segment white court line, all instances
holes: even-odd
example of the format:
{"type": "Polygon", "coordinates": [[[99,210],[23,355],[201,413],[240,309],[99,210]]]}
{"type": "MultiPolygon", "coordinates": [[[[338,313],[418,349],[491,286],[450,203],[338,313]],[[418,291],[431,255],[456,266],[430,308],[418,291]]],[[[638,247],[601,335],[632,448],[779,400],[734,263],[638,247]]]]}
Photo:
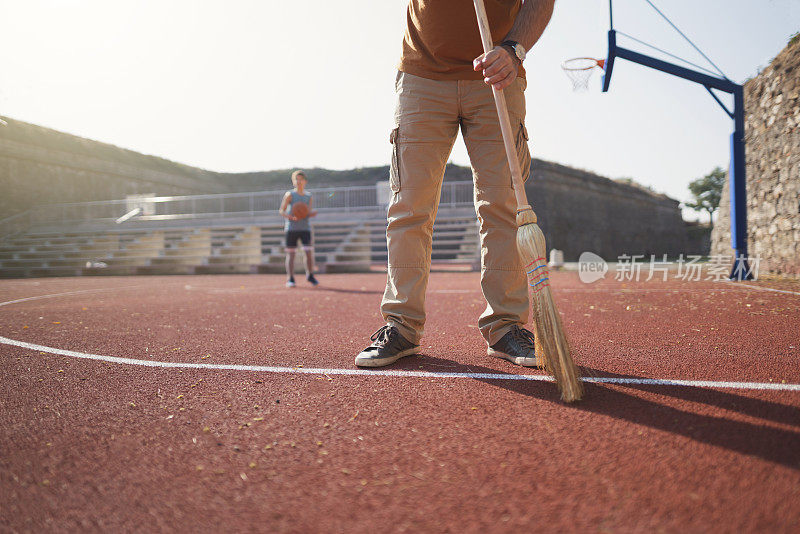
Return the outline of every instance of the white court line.
{"type": "Polygon", "coordinates": [[[80,294],[102,292],[143,287],[146,285],[141,285],[125,286],[110,288],[89,289],[53,294],[49,294],[24,298],[4,302],[0,302],[0,307],[23,302],[43,299],[60,297],[61,296],[68,296],[80,294]]]}
{"type": "MultiPolygon", "coordinates": [[[[416,378],[462,378],[492,380],[553,381],[552,377],[545,375],[522,375],[498,373],[446,372],[425,371],[381,370],[324,368],[309,368],[247,365],[168,362],[117,357],[60,349],[11,339],[0,336],[0,343],[30,350],[55,354],[63,356],[121,364],[160,368],[199,369],[225,370],[285,374],[343,375],[356,376],[416,378]]],[[[592,377],[583,377],[582,381],[591,383],[627,384],[708,388],[791,391],[800,391],[800,384],[790,384],[696,380],[681,380],[638,378],[592,377]]]]}
{"type": "MultiPolygon", "coordinates": [[[[213,292],[225,292],[229,293],[252,292],[253,288],[246,289],[240,288],[219,288],[187,285],[183,286],[185,290],[201,290],[213,292]]],[[[480,295],[480,287],[473,289],[438,289],[428,290],[428,293],[449,294],[470,294],[474,293],[480,295]]],[[[278,291],[288,289],[283,285],[277,286],[261,286],[254,290],[258,291],[278,291]]],[[[359,288],[352,291],[366,292],[369,291],[378,292],[382,292],[384,288],[376,288],[372,289],[364,288],[359,288]]],[[[325,291],[326,287],[322,286],[317,288],[308,287],[308,289],[315,289],[321,291],[325,291]]]]}
{"type": "Polygon", "coordinates": [[[722,281],[725,283],[730,284],[737,288],[746,289],[765,291],[796,295],[800,295],[800,292],[765,287],[750,285],[752,284],[746,284],[742,282],[726,281],[722,281]]]}
{"type": "MultiPolygon", "coordinates": [[[[522,375],[498,373],[475,373],[391,370],[304,368],[291,367],[172,362],[166,362],[117,357],[73,351],[29,343],[0,336],[0,344],[15,346],[26,349],[69,357],[129,365],[160,368],[204,369],[293,374],[343,375],[381,377],[433,378],[460,378],[502,380],[553,381],[552,377],[545,375],[522,375]]],[[[589,383],[626,384],[709,388],[759,390],[800,391],[800,384],[719,381],[666,379],[600,377],[583,377],[582,381],[589,383]]],[[[30,297],[0,303],[0,307],[20,302],[80,294],[143,287],[142,285],[114,288],[92,289],[30,297]]]]}
{"type": "Polygon", "coordinates": [[[622,294],[644,292],[670,292],[685,293],[700,292],[704,293],[713,292],[727,292],[739,289],[744,290],[748,289],[766,291],[787,294],[800,296],[800,292],[749,285],[738,282],[722,281],[720,282],[731,285],[731,287],[701,288],[696,289],[688,288],[648,288],[644,287],[636,288],[619,288],[611,286],[597,286],[570,288],[562,288],[558,289],[558,293],[565,292],[614,292],[622,294]]]}

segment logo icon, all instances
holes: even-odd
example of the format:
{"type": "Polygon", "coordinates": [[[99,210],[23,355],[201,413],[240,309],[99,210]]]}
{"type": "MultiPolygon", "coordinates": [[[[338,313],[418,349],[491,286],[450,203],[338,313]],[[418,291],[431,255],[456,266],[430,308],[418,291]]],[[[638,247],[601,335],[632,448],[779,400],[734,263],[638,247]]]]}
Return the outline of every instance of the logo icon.
{"type": "Polygon", "coordinates": [[[579,258],[578,267],[578,272],[580,280],[584,283],[589,284],[604,278],[609,269],[607,262],[597,255],[588,251],[582,253],[579,258]]]}

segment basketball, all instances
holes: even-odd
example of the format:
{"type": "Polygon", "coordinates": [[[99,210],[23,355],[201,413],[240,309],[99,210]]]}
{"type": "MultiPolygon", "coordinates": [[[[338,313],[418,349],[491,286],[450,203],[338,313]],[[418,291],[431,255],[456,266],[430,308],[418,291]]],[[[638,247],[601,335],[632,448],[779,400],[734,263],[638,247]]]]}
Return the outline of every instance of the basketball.
{"type": "Polygon", "coordinates": [[[299,220],[301,220],[307,217],[309,213],[309,208],[308,204],[301,202],[293,202],[291,208],[291,214],[299,220]]]}

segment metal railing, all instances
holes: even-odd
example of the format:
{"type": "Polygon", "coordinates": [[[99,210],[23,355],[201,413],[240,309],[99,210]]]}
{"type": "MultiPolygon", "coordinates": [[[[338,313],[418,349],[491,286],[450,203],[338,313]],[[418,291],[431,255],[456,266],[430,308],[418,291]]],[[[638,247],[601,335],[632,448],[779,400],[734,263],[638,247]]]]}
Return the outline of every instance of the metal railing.
{"type": "Polygon", "coordinates": [[[0,219],[0,238],[10,235],[18,234],[32,226],[31,218],[34,210],[27,210],[27,211],[8,217],[0,219]]]}
{"type": "MultiPolygon", "coordinates": [[[[113,221],[139,207],[142,213],[131,220],[158,221],[200,218],[257,217],[276,215],[286,190],[271,191],[181,196],[139,197],[131,199],[43,205],[0,221],[0,237],[16,234],[30,227],[78,224],[85,222],[98,222],[113,221]]],[[[343,212],[377,210],[386,209],[386,204],[380,200],[389,197],[388,183],[384,182],[369,186],[333,187],[312,189],[314,209],[323,212],[343,212]]],[[[471,181],[444,182],[439,205],[453,207],[473,205],[473,185],[471,181]]]]}

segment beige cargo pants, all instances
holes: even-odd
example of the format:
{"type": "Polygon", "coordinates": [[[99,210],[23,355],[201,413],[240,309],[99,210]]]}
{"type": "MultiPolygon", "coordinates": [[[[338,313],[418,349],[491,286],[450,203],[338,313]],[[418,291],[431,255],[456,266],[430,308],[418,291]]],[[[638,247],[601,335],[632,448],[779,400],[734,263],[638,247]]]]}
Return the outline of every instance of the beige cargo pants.
{"type": "MultiPolygon", "coordinates": [[[[487,305],[479,320],[479,329],[489,345],[493,345],[515,324],[524,324],[528,317],[528,298],[526,276],[516,250],[516,206],[512,183],[491,88],[481,80],[443,81],[431,80],[400,72],[396,80],[397,103],[394,129],[389,137],[393,147],[390,181],[393,194],[388,210],[387,242],[388,248],[388,279],[381,307],[382,314],[387,324],[398,328],[404,338],[419,344],[425,325],[425,297],[431,261],[432,230],[438,207],[445,166],[460,126],[473,169],[474,203],[479,223],[481,250],[481,287],[487,305]]],[[[504,91],[512,125],[517,131],[517,148],[524,177],[528,177],[531,161],[524,122],[526,81],[519,78],[504,91]]],[[[455,336],[459,326],[453,324],[455,336]]]]}

